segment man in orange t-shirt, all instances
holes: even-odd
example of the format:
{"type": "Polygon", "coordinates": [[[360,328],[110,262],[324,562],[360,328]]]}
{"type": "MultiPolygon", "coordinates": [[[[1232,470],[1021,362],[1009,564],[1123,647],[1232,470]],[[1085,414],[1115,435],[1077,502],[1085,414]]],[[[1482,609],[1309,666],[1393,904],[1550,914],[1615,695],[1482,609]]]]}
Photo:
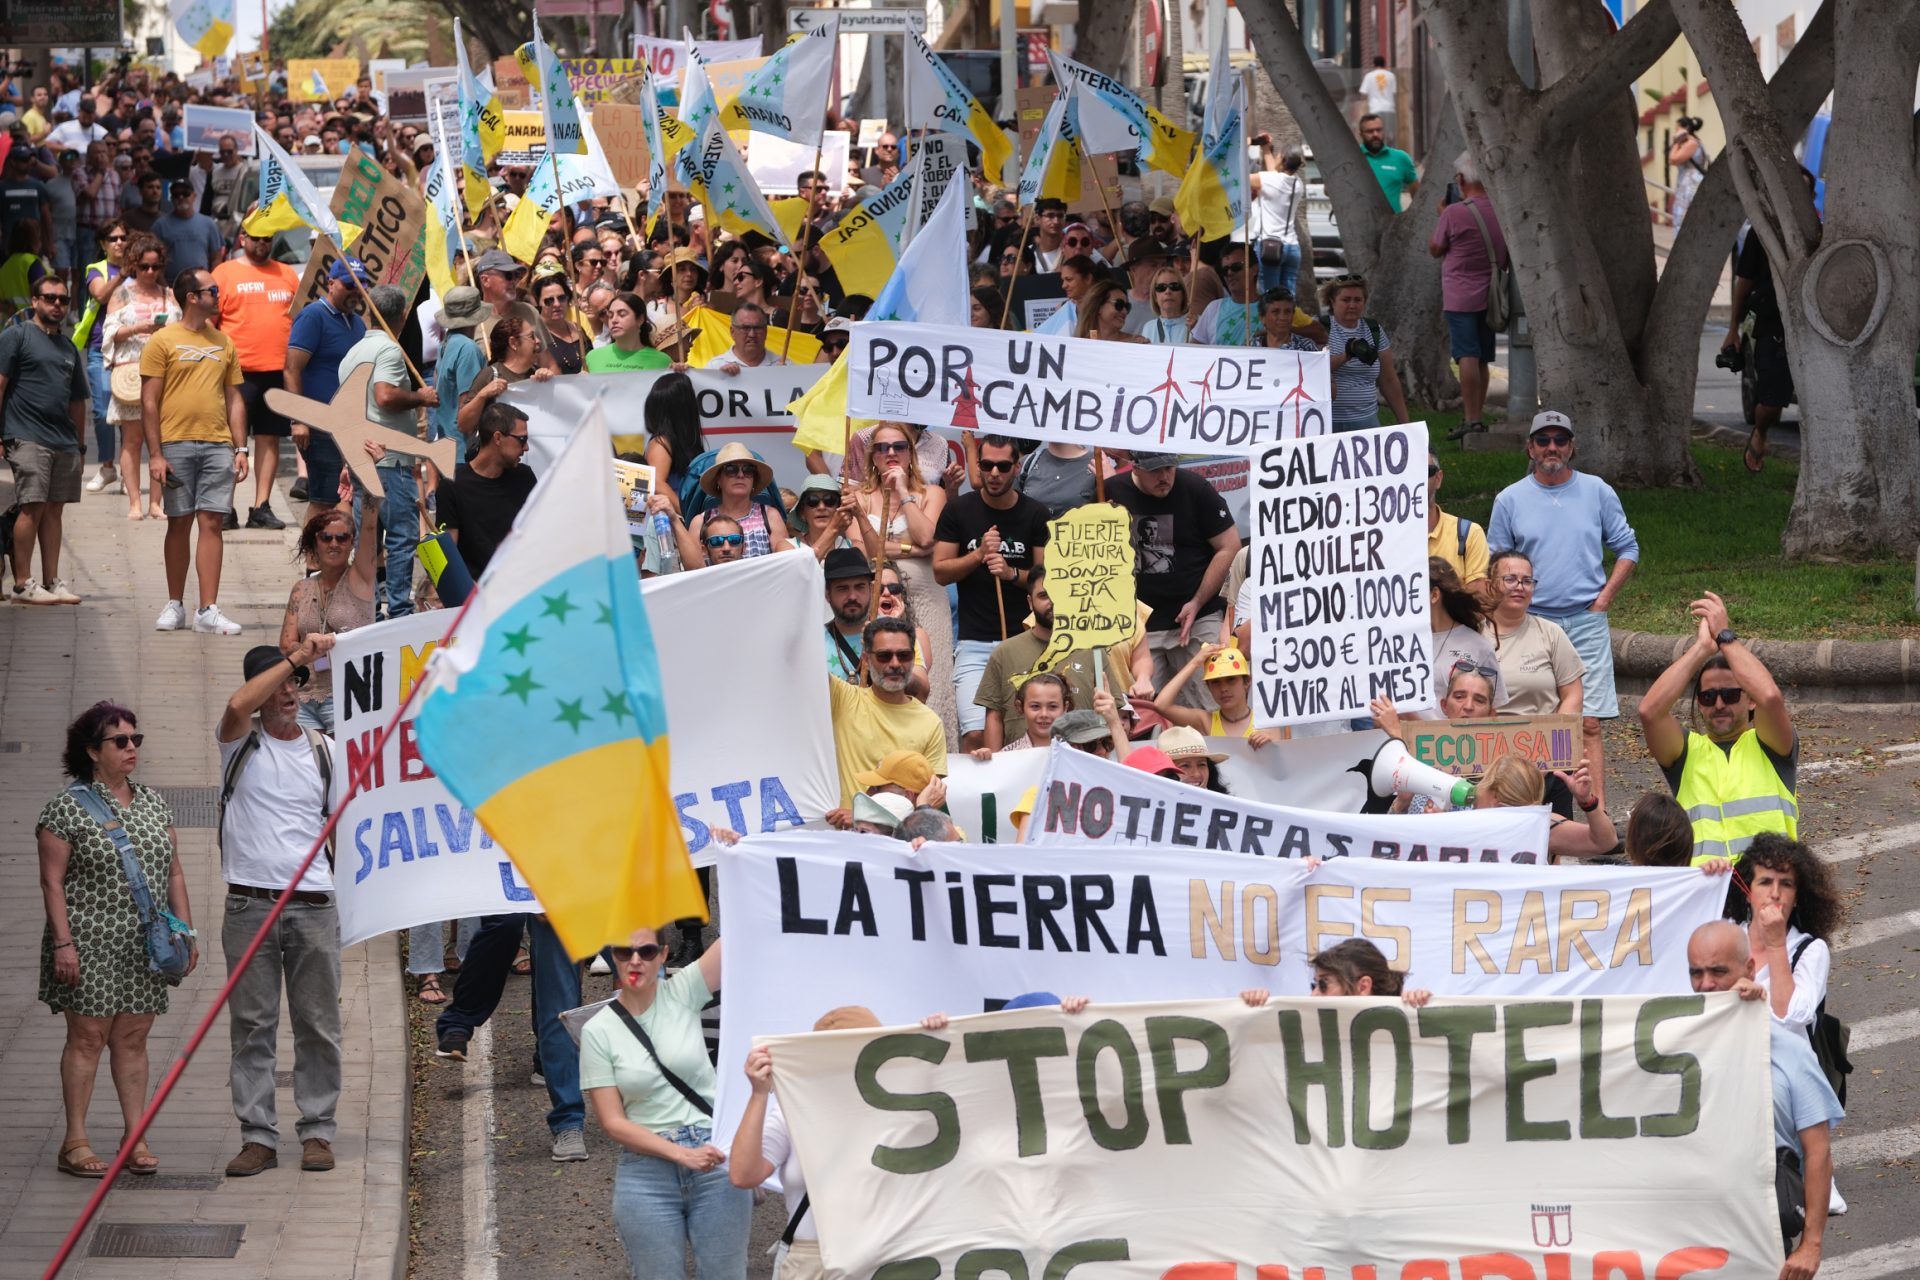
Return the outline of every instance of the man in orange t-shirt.
{"type": "MultiPolygon", "coordinates": [[[[253,442],[254,501],[245,525],[249,528],[283,529],[285,525],[270,506],[282,439],[291,433],[290,421],[266,405],[265,391],[282,387],[291,323],[289,308],[299,284],[299,274],[290,266],[271,259],[272,237],[255,237],[242,230],[238,238],[244,254],[215,266],[212,275],[220,290],[220,327],[233,341],[244,375],[240,389],[253,442]]],[[[242,503],[236,488],[234,512],[242,503]]],[[[238,519],[230,512],[228,518],[236,527],[238,519]]]]}

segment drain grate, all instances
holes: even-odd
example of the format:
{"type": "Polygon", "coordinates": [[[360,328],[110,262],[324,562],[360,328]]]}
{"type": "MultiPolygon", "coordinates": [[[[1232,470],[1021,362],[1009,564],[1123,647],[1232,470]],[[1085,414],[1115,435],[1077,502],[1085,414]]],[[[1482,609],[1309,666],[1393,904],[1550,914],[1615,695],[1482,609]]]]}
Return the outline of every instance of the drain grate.
{"type": "Polygon", "coordinates": [[[0,743],[0,753],[24,753],[29,749],[24,741],[6,741],[0,743]]]}
{"type": "Polygon", "coordinates": [[[90,1256],[117,1258],[233,1258],[244,1239],[245,1224],[102,1223],[95,1233],[89,1251],[90,1256]]]}
{"type": "Polygon", "coordinates": [[[176,827],[192,829],[214,829],[217,825],[219,790],[217,786],[198,787],[160,787],[156,789],[173,811],[176,827]]]}
{"type": "Polygon", "coordinates": [[[209,1191],[219,1189],[224,1183],[223,1175],[216,1173],[160,1173],[140,1176],[124,1173],[115,1183],[115,1190],[184,1191],[209,1191]]]}

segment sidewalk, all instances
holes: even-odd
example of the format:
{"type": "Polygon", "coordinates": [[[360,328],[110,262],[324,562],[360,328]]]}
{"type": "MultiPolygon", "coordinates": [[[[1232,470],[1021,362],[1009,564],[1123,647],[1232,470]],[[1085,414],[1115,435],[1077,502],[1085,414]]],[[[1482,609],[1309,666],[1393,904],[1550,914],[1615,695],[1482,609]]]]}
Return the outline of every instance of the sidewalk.
{"type": "MultiPolygon", "coordinates": [[[[154,1026],[149,1045],[150,1091],[169,1069],[226,977],[220,942],[222,893],[212,825],[219,776],[212,731],[250,645],[275,642],[293,574],[293,531],[227,534],[221,608],[247,628],[238,638],[153,631],[162,600],[161,521],[128,522],[125,496],[101,494],[68,508],[62,571],[86,602],[77,607],[0,606],[0,936],[10,940],[0,960],[0,1280],[39,1276],[97,1185],[55,1171],[64,1125],[57,1071],[65,1025],[36,1001],[39,941],[44,924],[34,830],[37,813],[63,784],[59,762],[66,724],[92,702],[109,697],[135,709],[147,741],[136,780],[166,791],[174,810],[203,959],[154,1026]]],[[[408,1233],[406,1188],[408,1077],[405,1015],[396,941],[391,935],[345,952],[342,965],[344,1074],[334,1172],[301,1174],[290,1083],[291,1033],[283,1014],[279,1056],[280,1167],[251,1179],[227,1181],[220,1172],[240,1145],[228,1089],[228,1028],[223,1013],[147,1136],[162,1168],[157,1178],[121,1177],[62,1275],[92,1277],[380,1278],[404,1274],[408,1233]],[[112,1224],[238,1227],[238,1253],[192,1256],[148,1251],[108,1258],[90,1256],[112,1224]]],[[[118,1149],[121,1123],[104,1054],[87,1125],[97,1151],[107,1159],[118,1149]]],[[[0,467],[0,510],[12,502],[11,477],[0,467]]],[[[274,507],[289,517],[284,473],[274,507]]]]}

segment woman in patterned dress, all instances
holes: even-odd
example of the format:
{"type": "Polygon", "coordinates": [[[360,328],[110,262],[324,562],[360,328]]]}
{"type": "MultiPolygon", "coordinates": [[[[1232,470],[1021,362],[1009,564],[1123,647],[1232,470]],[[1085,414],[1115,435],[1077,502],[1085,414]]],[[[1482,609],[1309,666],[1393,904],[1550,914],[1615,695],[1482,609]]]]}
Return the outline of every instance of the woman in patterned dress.
{"type": "MultiPolygon", "coordinates": [[[[42,891],[48,922],[43,937],[38,998],[67,1019],[67,1037],[59,1065],[67,1130],[57,1163],[60,1171],[82,1178],[102,1178],[109,1164],[89,1147],[85,1122],[103,1049],[111,1051],[111,1075],[128,1131],[145,1108],[148,1078],[146,1039],[154,1017],[168,1008],[168,984],[149,969],[135,905],[117,852],[106,830],[64,789],[40,812],[36,829],[42,891]]],[[[102,797],[127,830],[151,892],[191,928],[191,913],[169,805],[152,789],[131,781],[142,738],[132,711],[103,700],[70,724],[63,761],[64,772],[102,797]]],[[[159,1164],[143,1140],[130,1155],[126,1170],[137,1175],[155,1174],[159,1164]]],[[[190,968],[197,966],[198,950],[194,942],[190,968]]]]}

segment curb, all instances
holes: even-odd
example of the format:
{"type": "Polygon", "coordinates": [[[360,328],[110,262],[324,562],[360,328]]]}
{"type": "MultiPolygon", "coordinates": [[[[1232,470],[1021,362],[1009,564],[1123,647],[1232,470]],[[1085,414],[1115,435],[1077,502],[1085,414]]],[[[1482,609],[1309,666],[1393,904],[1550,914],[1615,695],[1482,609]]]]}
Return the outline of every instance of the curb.
{"type": "MultiPolygon", "coordinates": [[[[1750,647],[1784,689],[1822,702],[1901,703],[1920,701],[1920,640],[1908,638],[1875,642],[1751,640],[1750,647]]],[[[1694,637],[1615,630],[1611,638],[1616,676],[1638,693],[1691,647],[1694,637]]]]}

